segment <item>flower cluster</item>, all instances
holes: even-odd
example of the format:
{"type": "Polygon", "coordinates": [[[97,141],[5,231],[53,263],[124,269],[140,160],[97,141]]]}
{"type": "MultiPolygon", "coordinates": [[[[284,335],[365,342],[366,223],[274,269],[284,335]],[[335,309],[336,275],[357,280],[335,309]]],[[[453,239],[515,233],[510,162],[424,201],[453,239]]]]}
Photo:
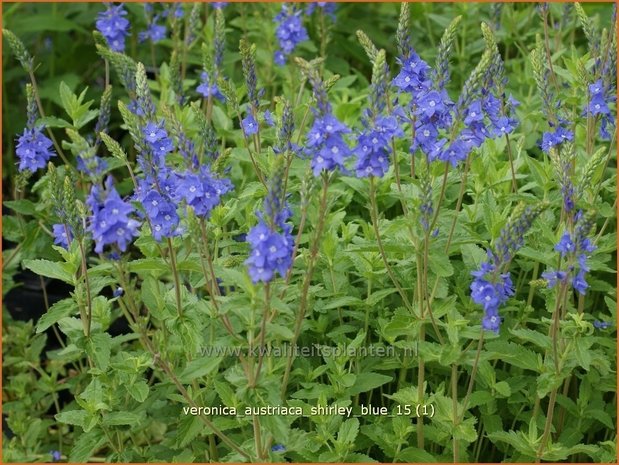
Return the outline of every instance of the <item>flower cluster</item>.
{"type": "Polygon", "coordinates": [[[252,282],[256,283],[261,281],[267,283],[273,279],[276,272],[283,278],[292,265],[294,246],[294,240],[291,233],[292,228],[287,222],[291,215],[289,208],[283,199],[284,195],[283,182],[283,158],[280,158],[280,164],[269,184],[269,191],[264,203],[264,214],[260,212],[256,213],[259,219],[258,224],[251,229],[246,239],[252,248],[249,258],[245,261],[252,282]]]}
{"type": "Polygon", "coordinates": [[[509,297],[514,294],[513,285],[511,280],[510,273],[499,273],[497,265],[492,262],[492,256],[490,261],[482,263],[480,270],[471,273],[475,278],[470,287],[471,295],[474,302],[483,306],[485,314],[482,320],[482,327],[486,330],[497,332],[500,328],[501,318],[498,313],[499,307],[507,301],[509,297]]]}
{"type": "Polygon", "coordinates": [[[558,146],[568,141],[570,142],[573,141],[574,136],[573,132],[559,125],[554,128],[553,132],[544,132],[542,138],[541,147],[544,152],[548,154],[551,148],[558,146]]]}
{"type": "Polygon", "coordinates": [[[165,128],[162,120],[160,123],[149,122],[143,127],[144,139],[153,156],[152,161],[155,166],[164,166],[166,155],[174,150],[174,145],[165,128]]]}
{"type": "Polygon", "coordinates": [[[354,150],[357,157],[356,172],[358,177],[363,177],[374,176],[381,177],[385,174],[389,167],[389,155],[391,151],[390,145],[392,138],[402,136],[403,132],[399,126],[397,119],[393,116],[384,116],[376,119],[373,124],[373,127],[367,129],[359,136],[357,145],[354,150]]]}
{"type": "Polygon", "coordinates": [[[118,52],[124,52],[125,48],[125,40],[129,33],[130,22],[125,17],[127,14],[123,4],[115,5],[111,4],[107,4],[107,9],[99,13],[96,22],[96,28],[105,38],[111,50],[118,52]]]}
{"type": "Polygon", "coordinates": [[[52,146],[52,141],[42,133],[42,127],[34,127],[30,128],[25,128],[23,133],[18,137],[15,152],[19,160],[19,165],[18,169],[21,171],[27,170],[34,172],[46,166],[48,160],[56,154],[52,146]]]}
{"type": "Polygon", "coordinates": [[[175,203],[170,196],[166,192],[162,193],[147,182],[144,182],[139,189],[139,197],[146,213],[151,227],[152,234],[156,241],[161,241],[164,237],[169,238],[178,235],[180,232],[178,228],[180,220],[175,203]]]}
{"type": "Polygon", "coordinates": [[[553,288],[558,283],[566,283],[571,279],[571,283],[574,289],[582,295],[586,295],[586,290],[589,286],[586,280],[586,274],[590,269],[587,263],[588,257],[596,248],[588,237],[590,231],[592,227],[592,223],[591,219],[587,218],[580,212],[576,215],[577,221],[575,230],[573,234],[568,231],[564,232],[559,241],[555,246],[555,251],[559,252],[561,256],[565,261],[566,266],[565,270],[549,270],[542,273],[542,277],[547,280],[549,288],[553,288]]]}
{"type": "Polygon", "coordinates": [[[179,175],[175,188],[175,197],[180,200],[184,200],[188,206],[192,208],[197,216],[207,218],[214,207],[220,204],[222,196],[233,189],[231,182],[227,179],[222,179],[215,177],[207,166],[202,166],[200,170],[196,173],[188,171],[179,175]]]}
{"type": "Polygon", "coordinates": [[[134,208],[128,203],[122,200],[119,194],[113,186],[113,179],[110,177],[106,180],[105,191],[101,190],[97,185],[93,186],[87,201],[92,213],[88,230],[91,231],[95,242],[95,252],[102,253],[104,245],[113,245],[118,247],[123,253],[131,241],[138,233],[139,222],[129,216],[134,212],[134,208]]]}
{"type": "Polygon", "coordinates": [[[514,293],[510,272],[500,273],[511,261],[512,257],[524,243],[524,235],[530,228],[534,220],[541,212],[544,206],[539,204],[538,206],[518,207],[520,211],[516,212],[500,234],[493,251],[487,250],[488,260],[482,264],[479,270],[472,272],[474,279],[470,287],[472,300],[476,303],[482,305],[485,313],[482,323],[483,329],[498,332],[501,322],[501,318],[498,312],[499,307],[505,303],[514,293]]]}
{"type": "Polygon", "coordinates": [[[332,2],[310,2],[307,6],[305,11],[307,15],[311,15],[315,10],[321,11],[325,15],[330,16],[331,20],[335,20],[335,11],[338,3],[332,2]]]}
{"type": "Polygon", "coordinates": [[[276,36],[279,43],[280,49],[275,52],[275,62],[279,65],[284,65],[286,61],[286,57],[293,52],[298,43],[309,39],[308,34],[306,29],[303,25],[301,16],[303,12],[296,5],[283,3],[280,13],[274,18],[277,23],[276,36]]]}
{"type": "Polygon", "coordinates": [[[608,131],[608,125],[614,125],[615,121],[613,114],[609,107],[609,103],[616,100],[615,86],[605,86],[601,78],[588,87],[588,104],[585,113],[592,116],[600,116],[601,120],[600,131],[600,136],[604,139],[610,139],[610,135],[608,131]]]}
{"type": "Polygon", "coordinates": [[[349,128],[330,113],[325,115],[317,117],[307,135],[306,150],[313,155],[311,165],[314,175],[317,176],[324,170],[330,171],[338,168],[345,172],[344,161],[351,154],[350,150],[343,138],[344,134],[351,132],[349,128]]]}

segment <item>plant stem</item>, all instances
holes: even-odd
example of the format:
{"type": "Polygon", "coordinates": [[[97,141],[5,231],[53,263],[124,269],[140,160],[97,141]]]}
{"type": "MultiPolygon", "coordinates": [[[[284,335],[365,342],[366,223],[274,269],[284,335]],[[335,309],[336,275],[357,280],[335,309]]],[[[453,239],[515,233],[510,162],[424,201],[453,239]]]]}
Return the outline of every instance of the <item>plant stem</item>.
{"type": "Polygon", "coordinates": [[[265,295],[265,302],[263,316],[261,324],[260,334],[259,339],[259,345],[258,364],[255,375],[253,381],[253,386],[250,387],[255,387],[258,381],[261,371],[263,363],[264,357],[265,347],[266,325],[270,312],[270,304],[271,298],[270,287],[270,283],[267,282],[264,287],[265,295]]]}
{"type": "Polygon", "coordinates": [[[452,401],[453,421],[453,425],[454,433],[452,438],[453,458],[454,463],[459,463],[459,446],[458,441],[455,435],[456,429],[459,425],[458,406],[458,369],[457,364],[453,363],[451,369],[451,389],[452,401]]]}
{"type": "Polygon", "coordinates": [[[412,312],[412,307],[408,298],[404,290],[399,283],[388,261],[383,245],[377,218],[378,212],[376,198],[375,180],[373,175],[369,178],[370,190],[369,194],[371,206],[371,211],[370,209],[372,224],[375,232],[377,244],[379,251],[387,272],[392,282],[398,291],[406,307],[412,312]]]}
{"type": "MultiPolygon", "coordinates": [[[[311,247],[308,268],[304,278],[300,301],[300,305],[295,322],[293,338],[290,345],[294,347],[299,337],[307,306],[308,294],[315,265],[327,213],[327,197],[329,181],[328,174],[323,173],[323,186],[321,198],[319,206],[319,214],[317,227],[314,239],[311,247]]],[[[281,393],[283,399],[288,385],[291,368],[294,360],[294,350],[291,350],[287,355],[286,367],[282,382],[281,393]]]]}
{"type": "Polygon", "coordinates": [[[181,297],[180,282],[179,274],[177,265],[176,260],[176,256],[174,248],[172,242],[171,238],[167,238],[168,245],[170,253],[170,259],[172,271],[173,276],[175,285],[175,293],[177,308],[178,315],[181,319],[183,316],[182,301],[181,297]]]}

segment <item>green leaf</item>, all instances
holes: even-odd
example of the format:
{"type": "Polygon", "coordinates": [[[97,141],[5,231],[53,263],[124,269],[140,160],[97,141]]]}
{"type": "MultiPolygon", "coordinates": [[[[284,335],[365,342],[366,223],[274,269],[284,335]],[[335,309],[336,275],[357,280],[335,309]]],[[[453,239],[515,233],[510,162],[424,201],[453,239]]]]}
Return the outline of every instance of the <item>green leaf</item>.
{"type": "Polygon", "coordinates": [[[444,253],[431,253],[429,257],[429,263],[431,271],[435,273],[439,277],[447,277],[452,276],[454,272],[453,267],[450,262],[449,256],[444,253]]]}
{"type": "Polygon", "coordinates": [[[107,441],[107,440],[102,431],[98,427],[86,433],[78,435],[78,438],[73,447],[69,455],[68,460],[71,463],[85,463],[89,462],[92,454],[107,441]]]}
{"type": "Polygon", "coordinates": [[[74,284],[74,279],[68,268],[68,264],[64,263],[41,259],[37,259],[33,260],[24,260],[23,264],[27,268],[39,275],[55,279],[57,279],[69,284],[74,284]]]}
{"type": "Polygon", "coordinates": [[[337,438],[337,442],[341,444],[353,444],[358,434],[359,430],[359,420],[356,418],[350,418],[342,423],[339,429],[337,438]]]}
{"type": "Polygon", "coordinates": [[[348,389],[348,394],[352,396],[360,393],[369,391],[385,384],[392,381],[392,377],[376,373],[361,373],[356,379],[355,383],[352,387],[348,389]]]}
{"type": "Polygon", "coordinates": [[[102,424],[107,426],[128,425],[135,425],[139,423],[142,417],[142,416],[132,412],[124,411],[120,411],[118,412],[112,412],[104,415],[103,417],[102,424]]]}
{"type": "Polygon", "coordinates": [[[415,447],[409,447],[400,451],[400,452],[397,456],[398,462],[413,463],[427,463],[436,462],[437,460],[433,455],[426,451],[415,447]]]}
{"type": "Polygon", "coordinates": [[[36,208],[35,204],[31,201],[26,199],[22,199],[20,200],[14,200],[4,201],[3,204],[7,207],[16,212],[25,215],[36,215],[36,208]]]}
{"type": "Polygon", "coordinates": [[[502,381],[497,383],[494,385],[494,390],[503,397],[509,397],[511,394],[511,389],[509,385],[506,381],[502,381]]]}
{"type": "Polygon", "coordinates": [[[148,396],[149,392],[149,387],[145,380],[139,380],[134,383],[126,388],[129,394],[137,401],[141,403],[145,401],[148,396]]]}
{"type": "Polygon", "coordinates": [[[362,305],[363,301],[358,298],[350,296],[341,296],[343,297],[338,297],[329,301],[323,308],[325,310],[330,310],[344,307],[348,307],[362,305]]]}
{"type": "Polygon", "coordinates": [[[87,343],[88,350],[95,363],[95,366],[102,371],[106,371],[109,365],[111,349],[112,337],[107,333],[96,333],[91,335],[87,343]]]}
{"type": "Polygon", "coordinates": [[[62,423],[84,427],[85,421],[88,413],[84,410],[72,410],[70,411],[66,411],[56,414],[55,417],[56,420],[62,423]]]}
{"type": "Polygon", "coordinates": [[[37,120],[37,124],[42,125],[49,128],[71,128],[74,126],[67,121],[61,118],[54,116],[46,116],[37,120]]]}
{"type": "Polygon", "coordinates": [[[487,352],[486,354],[487,360],[499,360],[517,367],[538,372],[542,364],[540,355],[529,349],[517,344],[505,341],[489,341],[486,345],[487,352]]]}
{"type": "Polygon", "coordinates": [[[200,357],[189,362],[179,377],[180,383],[189,383],[197,378],[201,378],[208,375],[217,370],[223,358],[221,357],[200,357]]]}
{"type": "Polygon", "coordinates": [[[41,333],[63,318],[70,316],[77,310],[77,305],[73,299],[74,298],[67,298],[57,302],[51,306],[47,312],[43,315],[41,317],[37,323],[36,328],[36,333],[41,333]]]}

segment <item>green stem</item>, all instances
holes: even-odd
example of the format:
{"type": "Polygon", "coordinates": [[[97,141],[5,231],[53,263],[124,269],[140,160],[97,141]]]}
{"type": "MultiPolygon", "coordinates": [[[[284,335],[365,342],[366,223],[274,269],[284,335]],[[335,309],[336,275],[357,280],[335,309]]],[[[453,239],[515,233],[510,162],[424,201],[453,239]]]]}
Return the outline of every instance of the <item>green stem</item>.
{"type": "MultiPolygon", "coordinates": [[[[321,239],[327,213],[327,197],[329,181],[328,174],[323,173],[323,188],[320,202],[318,223],[315,236],[311,247],[308,268],[304,278],[300,301],[300,305],[295,322],[293,338],[291,342],[291,348],[295,346],[299,336],[304,319],[307,306],[309,289],[319,249],[320,239],[321,239]]],[[[288,384],[291,369],[294,358],[294,350],[291,350],[287,355],[286,367],[282,382],[281,393],[281,397],[284,398],[288,384]]]]}

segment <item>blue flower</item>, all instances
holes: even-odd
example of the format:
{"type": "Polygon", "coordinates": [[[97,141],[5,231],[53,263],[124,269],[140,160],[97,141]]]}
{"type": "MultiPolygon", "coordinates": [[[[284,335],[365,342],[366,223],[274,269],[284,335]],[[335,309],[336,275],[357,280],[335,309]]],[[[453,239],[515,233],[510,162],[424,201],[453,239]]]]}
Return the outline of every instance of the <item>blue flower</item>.
{"type": "Polygon", "coordinates": [[[52,141],[42,133],[42,127],[32,128],[33,129],[26,128],[17,141],[15,153],[19,159],[19,171],[27,170],[34,172],[41,168],[45,168],[47,163],[50,158],[57,155],[52,147],[52,141]]]}
{"type": "Polygon", "coordinates": [[[107,194],[100,191],[98,187],[93,186],[88,200],[88,204],[92,210],[92,214],[88,229],[92,232],[95,243],[95,252],[102,253],[104,245],[112,245],[116,246],[123,252],[126,250],[128,245],[138,233],[139,222],[129,216],[134,213],[134,208],[128,203],[122,200],[113,185],[112,179],[110,176],[106,182],[106,188],[107,194]]]}
{"type": "Polygon", "coordinates": [[[267,125],[272,127],[273,126],[275,125],[275,121],[274,121],[272,113],[268,110],[267,109],[264,113],[264,119],[267,125]]]}
{"type": "Polygon", "coordinates": [[[246,118],[242,120],[242,129],[246,136],[252,135],[257,133],[259,129],[259,124],[251,114],[249,114],[246,118]]]}
{"type": "Polygon", "coordinates": [[[152,234],[156,241],[161,241],[164,237],[169,238],[178,235],[178,227],[180,220],[176,210],[176,206],[169,196],[165,196],[156,190],[150,190],[140,199],[149,220],[152,234]]]}
{"type": "MultiPolygon", "coordinates": [[[[301,21],[302,10],[295,5],[283,3],[280,13],[274,18],[277,23],[276,34],[282,54],[286,56],[293,52],[298,43],[309,39],[307,32],[301,21]]],[[[276,57],[276,63],[281,60],[281,55],[276,57]]]]}
{"type": "Polygon", "coordinates": [[[167,30],[166,26],[158,24],[153,20],[148,26],[146,30],[139,33],[138,36],[139,41],[142,42],[148,39],[155,43],[160,41],[166,38],[166,34],[167,30]]]}
{"type": "Polygon", "coordinates": [[[542,137],[541,149],[548,154],[551,148],[561,144],[566,141],[573,141],[574,136],[573,132],[562,127],[558,126],[553,132],[545,132],[542,137]]]}
{"type": "Polygon", "coordinates": [[[312,155],[311,167],[315,176],[317,176],[324,170],[330,171],[338,168],[345,171],[344,161],[351,153],[349,148],[343,138],[343,135],[350,132],[349,128],[328,112],[324,116],[316,118],[307,136],[306,151],[312,155]]]}
{"type": "Polygon", "coordinates": [[[175,194],[176,198],[184,200],[195,212],[197,216],[207,218],[215,207],[221,203],[221,197],[226,193],[233,189],[232,183],[227,179],[221,179],[214,177],[207,166],[202,166],[198,173],[187,172],[180,175],[175,188],[175,194]]]}
{"type": "Polygon", "coordinates": [[[555,246],[555,250],[561,253],[563,257],[575,251],[576,247],[574,243],[571,238],[570,233],[566,231],[561,238],[559,242],[555,246]]]}
{"type": "Polygon", "coordinates": [[[593,325],[596,329],[600,329],[603,330],[609,328],[611,325],[611,323],[606,321],[601,321],[596,319],[593,323],[593,325]]]}
{"type": "Polygon", "coordinates": [[[415,52],[411,52],[411,55],[403,61],[398,60],[401,65],[401,72],[393,79],[393,84],[400,89],[406,92],[417,92],[430,90],[431,82],[427,74],[431,70],[427,63],[418,56],[415,52]]]}
{"type": "Polygon", "coordinates": [[[294,242],[290,234],[276,232],[270,229],[262,218],[257,225],[251,229],[247,237],[247,241],[251,245],[252,251],[246,262],[252,282],[256,283],[260,281],[265,282],[270,282],[273,278],[276,272],[284,278],[292,264],[292,254],[294,247],[294,242]]]}
{"type": "Polygon", "coordinates": [[[124,52],[125,48],[125,40],[129,33],[130,22],[125,17],[127,13],[124,8],[123,4],[116,5],[108,4],[105,11],[98,13],[96,24],[96,28],[105,38],[111,50],[118,52],[124,52]]]}
{"type": "Polygon", "coordinates": [[[470,286],[471,293],[471,297],[475,303],[482,305],[485,315],[482,321],[482,327],[487,330],[498,332],[500,326],[501,320],[498,314],[498,308],[508,300],[508,298],[514,294],[513,284],[509,273],[500,274],[496,265],[489,262],[483,262],[479,270],[471,273],[475,278],[470,286]]]}
{"type": "Polygon", "coordinates": [[[166,155],[174,150],[174,145],[165,128],[162,120],[160,123],[148,122],[142,129],[146,143],[150,148],[155,158],[154,160],[155,164],[160,165],[164,163],[166,155]]]}
{"type": "Polygon", "coordinates": [[[201,78],[200,85],[195,89],[199,94],[206,98],[210,96],[216,98],[221,101],[224,101],[224,96],[220,91],[217,84],[214,78],[212,83],[210,77],[207,72],[201,72],[201,78]]]}
{"type": "Polygon", "coordinates": [[[286,56],[282,50],[276,50],[274,53],[274,63],[281,66],[285,65],[286,61],[286,56]]]}
{"type": "Polygon", "coordinates": [[[500,328],[500,325],[502,320],[497,311],[486,312],[482,320],[482,327],[484,330],[491,331],[498,333],[500,328]]]}
{"type": "Polygon", "coordinates": [[[580,269],[577,274],[573,277],[572,282],[574,289],[582,295],[586,295],[586,290],[589,286],[585,279],[585,270],[580,269]]]}
{"type": "Polygon", "coordinates": [[[548,287],[551,288],[555,287],[559,282],[563,282],[567,279],[568,273],[563,271],[555,271],[551,270],[542,273],[542,277],[548,282],[548,287]]]}
{"type": "Polygon", "coordinates": [[[216,9],[222,9],[226,6],[227,6],[229,2],[211,2],[211,5],[216,9]]]}
{"type": "MultiPolygon", "coordinates": [[[[446,148],[438,153],[438,159],[445,162],[449,162],[454,167],[461,161],[465,160],[470,152],[470,147],[462,140],[458,138],[453,142],[446,148]]],[[[433,156],[428,157],[432,160],[433,156]]]]}
{"type": "Polygon", "coordinates": [[[57,462],[61,460],[62,459],[62,455],[60,451],[56,450],[52,450],[51,452],[50,450],[51,457],[51,461],[53,462],[57,462]]]}
{"type": "Polygon", "coordinates": [[[277,444],[272,446],[271,451],[277,453],[281,452],[285,452],[286,450],[285,446],[281,444],[277,444]]]}
{"type": "Polygon", "coordinates": [[[403,135],[395,117],[378,117],[373,124],[374,127],[365,131],[359,136],[357,145],[354,151],[357,156],[356,172],[358,177],[376,176],[381,178],[385,174],[389,167],[390,142],[392,138],[403,135]]]}
{"type": "Polygon", "coordinates": [[[68,250],[69,244],[73,238],[73,233],[71,229],[68,225],[62,224],[55,224],[52,226],[52,230],[54,238],[54,244],[58,245],[68,250]]]}
{"type": "Polygon", "coordinates": [[[124,290],[123,288],[119,286],[119,287],[115,289],[113,293],[113,297],[120,297],[124,295],[124,290]]]}

